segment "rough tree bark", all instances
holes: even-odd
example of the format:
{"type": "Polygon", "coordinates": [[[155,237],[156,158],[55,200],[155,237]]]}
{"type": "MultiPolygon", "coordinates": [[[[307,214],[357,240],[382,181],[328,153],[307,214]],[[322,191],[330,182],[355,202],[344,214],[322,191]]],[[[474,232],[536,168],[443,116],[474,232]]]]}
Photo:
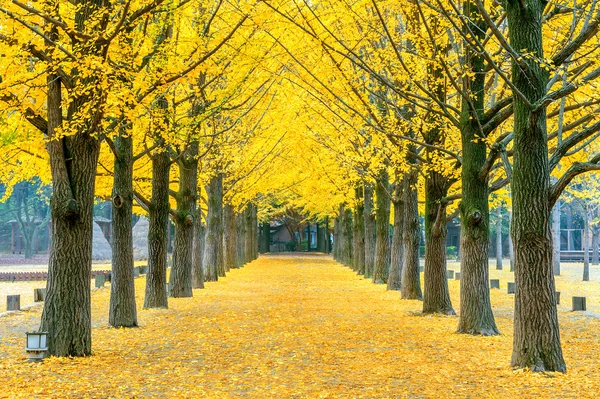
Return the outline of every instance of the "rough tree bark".
{"type": "MultiPolygon", "coordinates": [[[[463,80],[464,91],[470,95],[470,99],[463,98],[460,119],[462,150],[462,198],[460,206],[461,226],[461,257],[460,316],[458,332],[468,334],[494,335],[499,334],[492,312],[489,289],[489,230],[490,226],[489,209],[489,191],[487,175],[481,176],[487,157],[487,146],[481,135],[480,122],[483,116],[485,97],[485,66],[483,57],[469,48],[466,51],[466,63],[475,76],[463,80]]],[[[469,1],[466,5],[465,13],[475,27],[477,39],[485,40],[485,24],[476,5],[469,1]]]]}
{"type": "Polygon", "coordinates": [[[245,240],[246,236],[245,230],[246,226],[245,219],[245,214],[243,210],[241,213],[237,214],[237,221],[236,226],[238,247],[237,248],[237,263],[240,268],[246,263],[245,252],[245,248],[246,244],[245,240]]]}
{"type": "Polygon", "coordinates": [[[364,186],[364,217],[365,251],[365,267],[364,278],[372,278],[374,269],[376,240],[376,223],[375,216],[373,212],[373,189],[370,185],[366,184],[364,186]]]}
{"type": "Polygon", "coordinates": [[[388,290],[393,290],[400,291],[401,287],[403,263],[403,255],[404,217],[404,200],[403,193],[404,184],[402,178],[397,178],[395,183],[393,203],[394,211],[393,234],[392,238],[390,262],[390,270],[388,278],[387,287],[388,290]]]}
{"type": "Polygon", "coordinates": [[[245,224],[246,226],[245,231],[246,235],[245,240],[245,259],[247,263],[251,262],[253,260],[252,256],[253,250],[252,245],[253,247],[253,241],[252,237],[253,231],[252,222],[253,224],[252,209],[252,204],[248,204],[244,211],[245,217],[245,224]]]}
{"type": "Polygon", "coordinates": [[[198,178],[198,142],[194,141],[188,147],[185,152],[177,161],[179,172],[179,190],[174,195],[177,206],[176,215],[173,219],[176,227],[172,266],[169,281],[169,293],[171,297],[192,297],[192,276],[194,224],[196,217],[197,186],[198,178]]]}
{"type": "Polygon", "coordinates": [[[218,174],[211,178],[207,188],[208,198],[208,204],[207,227],[205,238],[205,245],[203,259],[203,266],[205,273],[205,281],[218,281],[218,264],[219,248],[220,244],[219,239],[219,230],[221,226],[222,193],[223,194],[222,174],[218,174]]]}
{"type": "MultiPolygon", "coordinates": [[[[548,196],[550,181],[545,107],[533,113],[531,106],[515,93],[513,102],[514,112],[514,160],[512,185],[513,203],[512,233],[515,250],[515,281],[516,285],[512,366],[529,368],[535,371],[567,371],[562,353],[556,305],[555,290],[552,262],[552,238],[550,224],[550,204],[548,196]]],[[[536,61],[543,58],[542,17],[546,2],[542,0],[514,1],[504,2],[508,23],[510,42],[513,48],[520,52],[526,52],[532,56],[521,58],[521,62],[526,64],[528,70],[524,70],[513,59],[512,80],[515,87],[532,105],[545,96],[549,73],[536,61]]]]}
{"type": "Polygon", "coordinates": [[[598,265],[599,263],[599,246],[598,237],[599,229],[597,223],[596,223],[592,226],[591,230],[592,234],[592,265],[598,265]]]}
{"type": "Polygon", "coordinates": [[[148,251],[148,272],[146,278],[144,308],[168,308],[168,302],[166,286],[167,281],[168,237],[169,212],[170,208],[169,201],[169,174],[171,164],[169,154],[164,150],[160,150],[151,156],[152,164],[152,196],[149,208],[148,251]]]}
{"type": "Polygon", "coordinates": [[[560,244],[561,240],[560,235],[561,203],[559,199],[555,204],[553,208],[552,215],[552,238],[553,248],[552,257],[553,271],[555,276],[559,276],[561,274],[560,259],[560,244]]]}
{"type": "Polygon", "coordinates": [[[137,317],[133,269],[134,265],[133,254],[132,219],[133,193],[133,140],[131,136],[125,135],[130,132],[124,132],[114,139],[114,167],[112,201],[112,257],[111,290],[109,310],[109,324],[114,327],[137,327],[137,317]]]}
{"type": "Polygon", "coordinates": [[[437,313],[449,315],[455,315],[449,294],[446,263],[446,237],[447,233],[446,204],[442,201],[447,194],[450,183],[446,177],[431,169],[427,174],[425,180],[425,213],[424,217],[425,243],[424,285],[423,300],[423,313],[437,313]]]}
{"type": "Polygon", "coordinates": [[[589,258],[589,249],[590,251],[589,242],[589,232],[591,215],[589,210],[589,206],[585,205],[584,208],[584,228],[582,236],[583,246],[583,257],[584,261],[583,274],[582,281],[589,281],[589,269],[590,265],[589,258]]]}
{"type": "Polygon", "coordinates": [[[373,277],[373,283],[378,284],[383,284],[387,282],[390,262],[390,231],[389,227],[390,217],[389,177],[385,169],[379,173],[379,180],[376,189],[376,202],[377,206],[376,213],[376,234],[375,257],[373,277]]]}
{"type": "MultiPolygon", "coordinates": [[[[68,120],[79,116],[81,124],[75,134],[64,137],[59,136],[63,121],[61,77],[51,72],[47,75],[47,124],[45,133],[49,139],[46,145],[49,157],[53,188],[51,200],[52,228],[52,241],[48,269],[47,292],[39,331],[48,331],[48,356],[91,356],[91,313],[90,282],[92,254],[93,211],[96,170],[100,148],[94,123],[85,116],[73,114],[81,107],[88,107],[99,110],[93,118],[102,118],[101,106],[98,93],[90,98],[84,93],[74,96],[67,112],[68,120]]],[[[86,15],[97,8],[97,4],[85,4],[77,12],[76,19],[80,21],[77,28],[84,32],[83,21],[86,15]]],[[[47,34],[52,38],[57,39],[56,28],[47,34]]],[[[92,46],[99,51],[102,46],[92,46]]]]}
{"type": "Polygon", "coordinates": [[[414,168],[406,176],[404,180],[404,196],[405,200],[404,205],[404,265],[402,270],[401,293],[402,299],[422,299],[422,294],[420,282],[419,259],[420,231],[420,227],[418,213],[418,195],[417,191],[418,171],[414,168]]]}
{"type": "Polygon", "coordinates": [[[514,249],[511,231],[512,233],[512,208],[508,210],[509,226],[508,244],[509,250],[510,272],[514,272],[514,249]]]}
{"type": "Polygon", "coordinates": [[[356,227],[355,234],[355,245],[357,248],[355,257],[356,271],[358,275],[365,275],[365,239],[364,216],[364,205],[363,194],[364,186],[361,186],[356,189],[357,202],[356,209],[356,213],[354,221],[356,227]]]}
{"type": "Polygon", "coordinates": [[[503,206],[499,205],[496,210],[497,214],[496,223],[496,270],[502,270],[503,266],[503,256],[502,258],[503,253],[502,230],[502,207],[503,206]]]}
{"type": "Polygon", "coordinates": [[[194,226],[194,236],[193,259],[192,282],[192,289],[204,289],[204,276],[203,263],[202,265],[205,242],[205,227],[202,221],[201,212],[200,208],[198,207],[197,217],[194,226]]]}
{"type": "Polygon", "coordinates": [[[223,208],[224,228],[224,262],[226,270],[233,268],[237,268],[237,264],[236,260],[237,256],[236,252],[238,243],[237,242],[236,216],[234,207],[230,204],[226,204],[223,208]]]}
{"type": "Polygon", "coordinates": [[[350,208],[346,208],[344,212],[344,251],[345,265],[352,268],[353,264],[353,231],[352,224],[353,226],[352,217],[352,211],[350,208]]]}

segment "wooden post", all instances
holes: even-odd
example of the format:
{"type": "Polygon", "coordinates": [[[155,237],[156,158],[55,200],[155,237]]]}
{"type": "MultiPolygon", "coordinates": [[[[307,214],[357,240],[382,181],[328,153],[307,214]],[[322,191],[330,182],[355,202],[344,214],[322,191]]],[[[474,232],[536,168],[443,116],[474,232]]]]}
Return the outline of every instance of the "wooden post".
{"type": "Polygon", "coordinates": [[[46,292],[46,288],[36,288],[38,289],[34,289],[34,302],[41,302],[45,301],[46,292]]]}
{"type": "Polygon", "coordinates": [[[16,311],[20,310],[20,295],[8,295],[7,298],[7,306],[6,310],[9,311],[16,311]]]}
{"type": "Polygon", "coordinates": [[[586,309],[586,297],[572,297],[572,310],[575,311],[585,311],[586,309]]]}
{"type": "Polygon", "coordinates": [[[516,286],[514,282],[508,282],[507,289],[507,293],[510,294],[514,294],[516,286]]]}

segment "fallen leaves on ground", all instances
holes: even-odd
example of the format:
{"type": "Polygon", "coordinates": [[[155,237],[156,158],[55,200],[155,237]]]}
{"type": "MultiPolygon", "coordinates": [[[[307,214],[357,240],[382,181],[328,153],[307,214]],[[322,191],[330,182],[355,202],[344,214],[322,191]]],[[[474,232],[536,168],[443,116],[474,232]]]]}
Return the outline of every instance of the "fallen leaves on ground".
{"type": "MultiPolygon", "coordinates": [[[[170,299],[169,310],[142,310],[144,278],[136,279],[140,327],[135,329],[115,329],[107,327],[109,287],[93,291],[93,357],[77,359],[47,359],[41,364],[25,363],[23,331],[36,327],[40,316],[40,307],[0,319],[0,397],[146,398],[501,398],[522,397],[574,398],[595,397],[600,390],[600,377],[597,372],[598,319],[567,311],[567,306],[561,306],[559,314],[568,374],[538,374],[509,368],[512,343],[512,295],[506,294],[506,280],[512,276],[506,271],[491,273],[502,278],[501,290],[492,290],[492,301],[502,335],[495,337],[476,337],[455,334],[458,317],[419,315],[421,302],[400,300],[398,292],[388,292],[383,285],[375,285],[325,256],[265,256],[194,293],[194,298],[170,299]]],[[[449,280],[453,304],[458,311],[459,281],[449,280]]]]}

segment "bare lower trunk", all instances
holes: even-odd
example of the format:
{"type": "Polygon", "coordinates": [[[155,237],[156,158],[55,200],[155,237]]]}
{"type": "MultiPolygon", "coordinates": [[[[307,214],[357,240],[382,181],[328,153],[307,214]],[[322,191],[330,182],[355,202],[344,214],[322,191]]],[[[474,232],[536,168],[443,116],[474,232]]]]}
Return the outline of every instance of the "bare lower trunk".
{"type": "Polygon", "coordinates": [[[63,168],[67,162],[71,167],[70,175],[58,176],[53,168],[53,191],[51,203],[52,215],[52,240],[48,271],[47,289],[40,329],[48,332],[48,354],[54,356],[91,356],[91,314],[90,281],[91,275],[94,186],[99,148],[97,140],[86,135],[80,134],[73,137],[61,139],[57,142],[68,141],[62,150],[64,157],[59,161],[51,151],[50,164],[62,162],[63,168]]]}
{"type": "Polygon", "coordinates": [[[112,259],[111,290],[109,310],[109,324],[114,327],[137,327],[137,318],[133,269],[134,265],[133,254],[132,219],[133,193],[133,141],[131,136],[119,136],[114,139],[114,145],[116,153],[114,163],[114,180],[112,196],[112,259]]]}
{"type": "Polygon", "coordinates": [[[583,255],[584,261],[583,276],[582,281],[589,281],[589,239],[590,213],[587,205],[584,208],[584,228],[582,236],[583,246],[583,255]]]}
{"type": "Polygon", "coordinates": [[[252,209],[251,210],[252,204],[248,204],[244,212],[245,216],[245,226],[246,224],[245,233],[246,233],[245,240],[245,259],[247,263],[253,260],[252,256],[253,250],[252,246],[253,242],[252,236],[253,232],[252,222],[253,224],[252,209]]]}
{"type": "Polygon", "coordinates": [[[597,225],[595,225],[591,228],[592,234],[592,265],[598,265],[599,263],[599,251],[598,234],[598,230],[599,230],[597,225]]]}
{"type": "Polygon", "coordinates": [[[419,261],[420,231],[420,227],[418,213],[418,194],[416,190],[416,185],[418,178],[417,170],[412,170],[407,176],[404,182],[405,203],[404,204],[404,265],[402,270],[401,293],[402,299],[422,299],[422,294],[420,282],[419,261]]]}
{"type": "Polygon", "coordinates": [[[344,213],[344,228],[345,232],[344,237],[345,240],[344,245],[344,251],[345,265],[349,267],[353,267],[353,244],[352,213],[351,209],[347,208],[344,213]]]}
{"type": "Polygon", "coordinates": [[[218,204],[216,210],[218,213],[219,224],[217,232],[217,248],[218,252],[217,259],[217,272],[219,277],[226,277],[225,254],[224,237],[225,223],[223,210],[223,179],[221,176],[220,182],[221,186],[219,191],[218,204]]]}
{"type": "Polygon", "coordinates": [[[223,210],[224,214],[224,222],[225,226],[224,233],[224,260],[226,268],[237,268],[237,264],[236,259],[237,255],[236,251],[237,247],[236,214],[233,206],[229,204],[225,205],[223,210]]]}
{"type": "Polygon", "coordinates": [[[561,213],[560,209],[561,205],[560,200],[556,202],[552,212],[552,239],[553,245],[552,260],[554,275],[558,277],[561,273],[560,260],[560,244],[561,240],[560,235],[560,223],[561,213]]]}
{"type": "MultiPolygon", "coordinates": [[[[401,188],[400,190],[396,190],[394,205],[394,224],[391,248],[390,267],[390,272],[388,278],[387,289],[399,291],[401,290],[401,286],[403,262],[403,251],[404,221],[404,200],[401,188]]],[[[401,181],[396,183],[400,186],[404,185],[401,181]]]]}
{"type": "MultiPolygon", "coordinates": [[[[515,300],[513,349],[511,366],[529,368],[535,371],[567,371],[562,353],[556,303],[554,277],[552,263],[552,237],[550,225],[550,204],[548,196],[550,183],[546,118],[545,108],[534,114],[530,106],[515,94],[513,102],[514,114],[513,174],[512,187],[514,216],[512,226],[512,234],[515,247],[515,281],[516,287],[515,300]]],[[[523,2],[504,2],[508,23],[510,42],[513,48],[526,51],[532,56],[523,59],[527,66],[526,71],[513,61],[512,78],[515,88],[533,104],[545,97],[547,91],[548,71],[536,61],[544,58],[542,32],[542,15],[546,3],[541,0],[529,0],[523,8],[523,2]]]]}
{"type": "Polygon", "coordinates": [[[179,169],[179,190],[175,195],[177,206],[176,216],[174,220],[176,226],[176,230],[172,264],[169,282],[170,287],[169,291],[170,297],[189,297],[193,296],[192,289],[193,248],[194,226],[196,215],[197,187],[198,177],[197,179],[198,162],[197,158],[198,150],[198,142],[192,142],[184,154],[179,158],[177,162],[179,169]]]}
{"type": "MultiPolygon", "coordinates": [[[[509,234],[508,237],[509,256],[510,266],[510,272],[514,272],[514,248],[511,234],[509,234]]],[[[512,231],[512,210],[508,210],[509,222],[509,231],[512,231]]]]}
{"type": "Polygon", "coordinates": [[[243,211],[237,215],[237,221],[236,225],[237,239],[238,244],[237,249],[237,263],[238,267],[242,267],[246,263],[245,254],[245,249],[246,243],[245,241],[246,237],[245,230],[246,226],[245,219],[245,214],[243,211]]]}
{"type": "Polygon", "coordinates": [[[258,207],[255,203],[252,206],[252,221],[253,233],[252,237],[253,241],[253,260],[257,259],[258,257],[258,207]]]}
{"type": "Polygon", "coordinates": [[[373,211],[373,188],[368,185],[364,185],[364,217],[365,251],[365,267],[364,278],[371,278],[373,275],[375,258],[376,236],[376,223],[373,211]]]}
{"type": "Polygon", "coordinates": [[[382,284],[387,283],[388,273],[389,275],[390,255],[390,198],[388,194],[389,190],[389,177],[387,171],[383,170],[380,174],[379,182],[376,188],[376,205],[377,203],[376,218],[377,222],[376,231],[375,266],[373,276],[373,282],[376,284],[382,284]]]}
{"type": "Polygon", "coordinates": [[[496,210],[497,214],[496,225],[496,270],[502,270],[503,266],[502,257],[503,253],[502,240],[502,208],[500,204],[496,210]]]}
{"type": "Polygon", "coordinates": [[[425,181],[425,255],[424,276],[423,313],[437,313],[449,315],[455,315],[450,298],[448,284],[446,262],[446,237],[447,233],[446,218],[446,207],[443,203],[443,199],[447,194],[449,185],[448,178],[432,170],[427,173],[425,181]]]}
{"type": "Polygon", "coordinates": [[[205,230],[200,213],[199,209],[197,220],[195,221],[194,234],[193,264],[192,279],[192,289],[204,289],[204,273],[202,264],[204,251],[205,230]]]}
{"type": "Polygon", "coordinates": [[[203,266],[205,273],[205,281],[218,281],[218,273],[219,239],[219,230],[221,227],[221,217],[220,212],[222,201],[222,174],[216,176],[212,177],[207,188],[208,196],[208,205],[207,228],[205,238],[205,245],[203,259],[203,266]]]}
{"type": "Polygon", "coordinates": [[[168,249],[169,199],[169,182],[170,160],[167,151],[162,151],[152,156],[152,198],[149,210],[148,249],[148,272],[146,278],[144,308],[168,308],[168,303],[166,284],[168,249]]]}

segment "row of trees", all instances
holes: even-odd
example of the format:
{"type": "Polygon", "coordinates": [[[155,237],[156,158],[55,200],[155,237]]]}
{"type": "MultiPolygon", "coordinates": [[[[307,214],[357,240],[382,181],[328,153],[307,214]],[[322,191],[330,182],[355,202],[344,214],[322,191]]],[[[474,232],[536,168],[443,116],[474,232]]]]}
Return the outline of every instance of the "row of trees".
{"type": "Polygon", "coordinates": [[[418,298],[414,235],[419,194],[424,204],[426,242],[423,303],[424,312],[454,313],[448,294],[445,270],[445,222],[459,213],[461,220],[461,308],[458,333],[498,335],[490,303],[488,283],[489,211],[490,193],[501,192],[512,205],[511,237],[514,244],[516,295],[512,366],[565,372],[554,295],[551,213],[563,190],[582,173],[600,169],[597,139],[600,130],[594,88],[599,75],[596,45],[600,11],[595,2],[578,3],[525,0],[448,2],[415,0],[403,2],[337,2],[266,4],[287,23],[294,35],[302,35],[320,49],[321,61],[316,67],[310,58],[296,52],[282,39],[278,43],[298,63],[297,83],[319,100],[310,106],[333,127],[326,131],[312,123],[313,138],[330,151],[348,172],[348,195],[337,217],[336,257],[361,271],[364,262],[366,275],[395,287],[401,276],[400,288],[418,298]],[[394,203],[394,226],[405,226],[392,238],[393,254],[386,249],[390,203],[394,203]],[[375,219],[384,221],[373,225],[373,190],[376,204],[375,219]],[[400,247],[404,250],[402,268],[398,264],[400,247]],[[390,277],[384,275],[391,258],[390,277]]]}
{"type": "Polygon", "coordinates": [[[409,298],[422,298],[424,312],[454,314],[446,282],[446,220],[461,216],[461,308],[458,332],[471,334],[498,335],[488,295],[488,260],[491,193],[496,193],[513,208],[511,233],[514,245],[516,294],[513,366],[565,371],[560,343],[553,283],[551,213],[563,190],[584,171],[599,170],[596,139],[600,132],[594,86],[599,75],[596,41],[600,14],[596,2],[574,3],[564,0],[550,4],[542,0],[392,1],[361,0],[350,4],[339,0],[262,2],[135,0],[123,2],[43,0],[34,6],[14,0],[0,7],[0,100],[2,104],[3,158],[9,171],[1,179],[8,184],[37,177],[53,184],[51,207],[54,226],[47,300],[41,328],[51,331],[51,353],[58,355],[90,354],[89,282],[91,247],[91,211],[95,197],[109,198],[113,205],[114,252],[111,324],[134,325],[130,217],[136,203],[150,216],[150,275],[148,280],[157,296],[146,295],[147,306],[165,305],[166,221],[171,217],[177,229],[171,276],[171,295],[188,296],[203,279],[214,280],[232,265],[235,226],[241,226],[249,204],[260,204],[261,214],[249,218],[266,220],[276,203],[323,218],[336,216],[336,257],[409,298]],[[419,211],[424,216],[426,244],[423,291],[418,278],[419,211]],[[392,212],[395,229],[390,249],[387,239],[392,212]]]}

